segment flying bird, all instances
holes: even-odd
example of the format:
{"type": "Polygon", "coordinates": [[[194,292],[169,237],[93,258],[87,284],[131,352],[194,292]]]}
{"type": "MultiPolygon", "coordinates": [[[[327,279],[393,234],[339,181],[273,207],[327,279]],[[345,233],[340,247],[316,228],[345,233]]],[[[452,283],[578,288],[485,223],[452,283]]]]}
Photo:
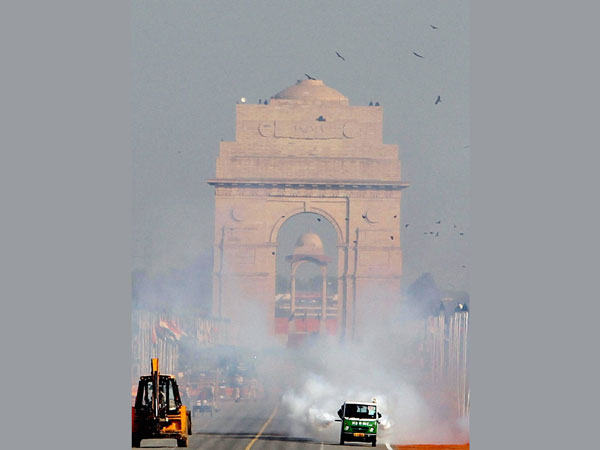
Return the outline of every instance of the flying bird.
{"type": "Polygon", "coordinates": [[[310,80],[316,80],[316,79],[305,73],[305,76],[310,80]]]}
{"type": "Polygon", "coordinates": [[[318,219],[316,220],[320,222],[322,220],[320,218],[316,218],[318,219]]]}
{"type": "Polygon", "coordinates": [[[406,228],[411,224],[405,224],[405,228],[406,228]]]}
{"type": "Polygon", "coordinates": [[[461,236],[465,234],[462,232],[460,232],[459,235],[461,235],[461,236]]]}
{"type": "Polygon", "coordinates": [[[441,102],[441,98],[438,94],[436,101],[435,102],[436,105],[441,102]]]}
{"type": "Polygon", "coordinates": [[[433,29],[437,29],[439,28],[435,26],[430,24],[430,27],[433,29]]]}
{"type": "Polygon", "coordinates": [[[441,220],[437,221],[434,223],[438,224],[441,224],[441,220]]]}
{"type": "Polygon", "coordinates": [[[340,53],[336,51],[336,53],[335,51],[336,55],[344,61],[345,61],[345,59],[340,53]]]}
{"type": "Polygon", "coordinates": [[[418,54],[415,52],[413,52],[413,56],[414,55],[420,58],[425,58],[423,56],[418,54]]]}
{"type": "Polygon", "coordinates": [[[438,237],[439,236],[439,232],[436,232],[435,237],[438,237]]]}

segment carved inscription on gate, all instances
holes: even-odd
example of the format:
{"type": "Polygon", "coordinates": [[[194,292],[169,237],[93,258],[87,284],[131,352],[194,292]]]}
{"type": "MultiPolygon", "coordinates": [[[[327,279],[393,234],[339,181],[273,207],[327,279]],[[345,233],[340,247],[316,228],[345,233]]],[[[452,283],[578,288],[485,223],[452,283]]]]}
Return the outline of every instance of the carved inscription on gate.
{"type": "Polygon", "coordinates": [[[333,123],[305,121],[301,122],[295,121],[274,121],[272,122],[263,122],[259,124],[258,129],[259,134],[264,137],[286,138],[293,139],[342,139],[346,138],[351,139],[356,135],[356,126],[352,123],[333,123]]]}

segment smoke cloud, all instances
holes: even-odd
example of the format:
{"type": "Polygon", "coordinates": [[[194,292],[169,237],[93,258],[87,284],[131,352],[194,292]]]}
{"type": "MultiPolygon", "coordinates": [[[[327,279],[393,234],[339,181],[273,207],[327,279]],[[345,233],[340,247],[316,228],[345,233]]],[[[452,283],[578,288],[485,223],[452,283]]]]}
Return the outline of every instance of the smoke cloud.
{"type": "MultiPolygon", "coordinates": [[[[231,322],[231,335],[234,342],[243,343],[236,351],[245,359],[256,359],[258,376],[267,396],[281,399],[280,415],[288,419],[290,435],[332,442],[339,440],[340,424],[336,421],[338,408],[346,401],[376,401],[380,414],[379,440],[396,444],[460,444],[469,440],[469,418],[457,418],[448,406],[448,392],[437,391],[429,381],[425,350],[426,330],[422,311],[409,305],[419,300],[413,292],[411,301],[395,299],[391,303],[384,293],[372,292],[364,293],[358,298],[369,298],[369,304],[358,304],[358,311],[362,311],[361,326],[354,338],[347,336],[343,341],[337,336],[308,336],[300,348],[286,348],[286,338],[271,335],[270,308],[237,289],[239,305],[236,309],[236,317],[244,319],[231,322]]],[[[211,281],[208,276],[203,285],[198,284],[198,274],[212,274],[212,255],[206,253],[189,266],[150,278],[144,278],[135,286],[138,297],[162,304],[162,310],[177,315],[185,315],[189,305],[208,295],[211,281]]],[[[235,286],[228,285],[230,291],[235,290],[235,286]]],[[[185,361],[180,361],[180,365],[190,365],[185,361]]]]}
{"type": "Polygon", "coordinates": [[[328,441],[336,441],[339,436],[339,425],[336,412],[344,401],[371,401],[375,399],[382,416],[380,420],[379,435],[381,440],[396,444],[425,443],[463,443],[468,441],[468,425],[463,421],[459,423],[453,417],[444,417],[443,405],[426,399],[422,390],[423,384],[418,373],[411,373],[411,368],[402,366],[402,360],[395,359],[387,350],[387,345],[377,346],[378,339],[384,339],[398,347],[406,345],[399,336],[391,333],[381,333],[374,339],[370,339],[359,344],[340,344],[331,342],[327,345],[314,345],[307,351],[295,352],[290,361],[296,368],[293,386],[288,387],[282,397],[282,403],[292,425],[290,430],[293,435],[304,437],[316,437],[328,441]]]}

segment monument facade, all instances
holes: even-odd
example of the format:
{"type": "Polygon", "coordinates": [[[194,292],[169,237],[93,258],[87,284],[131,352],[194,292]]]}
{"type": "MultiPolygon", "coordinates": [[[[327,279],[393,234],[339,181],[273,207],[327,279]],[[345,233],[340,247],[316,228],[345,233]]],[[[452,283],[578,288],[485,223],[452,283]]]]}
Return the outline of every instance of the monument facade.
{"type": "Polygon", "coordinates": [[[383,144],[382,128],[383,110],[382,106],[351,106],[347,98],[319,80],[303,80],[274,95],[267,104],[237,104],[236,109],[236,138],[234,142],[221,142],[216,167],[216,177],[207,182],[215,188],[215,217],[213,295],[213,315],[236,322],[246,320],[247,308],[259,306],[264,312],[269,330],[274,331],[274,308],[276,284],[276,260],[279,230],[290,217],[303,213],[316,213],[328,220],[336,231],[338,271],[337,331],[342,337],[354,338],[369,321],[373,311],[381,311],[400,299],[400,281],[402,270],[402,255],[400,239],[400,207],[402,190],[408,186],[402,179],[397,145],[383,144]]]}

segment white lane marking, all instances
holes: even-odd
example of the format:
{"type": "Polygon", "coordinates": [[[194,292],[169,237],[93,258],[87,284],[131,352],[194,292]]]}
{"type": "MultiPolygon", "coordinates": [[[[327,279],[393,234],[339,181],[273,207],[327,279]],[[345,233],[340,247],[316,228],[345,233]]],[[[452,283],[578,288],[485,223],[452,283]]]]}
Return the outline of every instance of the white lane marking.
{"type": "Polygon", "coordinates": [[[385,445],[388,450],[393,450],[389,443],[386,442],[385,445]]]}
{"type": "Polygon", "coordinates": [[[323,450],[324,448],[324,443],[322,442],[321,441],[320,450],[323,450]]]}

